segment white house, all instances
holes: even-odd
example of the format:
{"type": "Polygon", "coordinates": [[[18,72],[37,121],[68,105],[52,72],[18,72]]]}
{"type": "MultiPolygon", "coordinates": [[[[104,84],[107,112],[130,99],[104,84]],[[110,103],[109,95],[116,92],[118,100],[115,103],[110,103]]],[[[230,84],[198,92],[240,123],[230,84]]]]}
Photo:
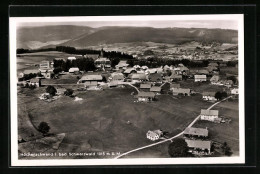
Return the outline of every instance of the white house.
{"type": "Polygon", "coordinates": [[[239,93],[239,92],[238,88],[234,88],[231,90],[231,94],[236,95],[240,94],[239,93]]]}
{"type": "Polygon", "coordinates": [[[149,130],[146,134],[146,137],[151,140],[154,141],[159,139],[163,134],[164,133],[160,130],[156,130],[152,131],[149,130]]]}
{"type": "Polygon", "coordinates": [[[200,119],[203,120],[211,121],[214,122],[215,120],[216,119],[217,119],[219,115],[219,111],[217,110],[213,110],[201,109],[200,119]]]}
{"type": "Polygon", "coordinates": [[[206,75],[194,75],[194,81],[196,82],[200,82],[207,81],[207,79],[206,75]]]}
{"type": "Polygon", "coordinates": [[[215,97],[215,92],[203,92],[202,95],[203,100],[210,101],[216,101],[217,99],[215,97]]]}
{"type": "Polygon", "coordinates": [[[79,72],[79,68],[77,67],[73,67],[69,69],[69,73],[75,73],[79,72]]]}
{"type": "Polygon", "coordinates": [[[201,150],[207,152],[205,153],[210,153],[211,145],[211,141],[194,140],[185,139],[187,140],[185,140],[189,148],[193,150],[201,150]]]}
{"type": "Polygon", "coordinates": [[[67,59],[71,61],[76,60],[76,57],[68,57],[67,59]]]}

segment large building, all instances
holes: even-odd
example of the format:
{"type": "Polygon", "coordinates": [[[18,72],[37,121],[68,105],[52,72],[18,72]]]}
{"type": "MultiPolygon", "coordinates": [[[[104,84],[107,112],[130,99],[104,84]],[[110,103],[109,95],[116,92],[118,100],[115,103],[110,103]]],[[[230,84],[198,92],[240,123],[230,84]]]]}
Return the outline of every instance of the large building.
{"type": "Polygon", "coordinates": [[[111,66],[111,62],[108,58],[104,57],[104,52],[102,48],[101,50],[101,54],[99,58],[95,60],[95,63],[94,61],[96,68],[102,69],[105,68],[110,68],[111,66]]]}
{"type": "Polygon", "coordinates": [[[200,119],[203,120],[211,121],[214,122],[217,118],[218,120],[219,112],[218,110],[213,110],[201,109],[200,119]]]}

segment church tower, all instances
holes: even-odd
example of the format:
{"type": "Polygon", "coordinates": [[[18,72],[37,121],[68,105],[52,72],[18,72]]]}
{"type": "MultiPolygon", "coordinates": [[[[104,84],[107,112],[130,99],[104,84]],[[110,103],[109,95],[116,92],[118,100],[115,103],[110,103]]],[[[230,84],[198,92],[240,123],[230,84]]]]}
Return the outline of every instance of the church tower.
{"type": "Polygon", "coordinates": [[[102,47],[100,57],[104,57],[104,51],[102,47]]]}

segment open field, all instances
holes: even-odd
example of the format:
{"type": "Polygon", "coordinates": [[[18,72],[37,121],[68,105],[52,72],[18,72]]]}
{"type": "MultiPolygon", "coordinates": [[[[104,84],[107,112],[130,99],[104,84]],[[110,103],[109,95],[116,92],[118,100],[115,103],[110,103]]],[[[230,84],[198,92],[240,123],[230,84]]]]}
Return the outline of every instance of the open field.
{"type": "Polygon", "coordinates": [[[54,58],[66,58],[73,55],[65,53],[56,51],[47,51],[45,52],[40,52],[32,53],[20,54],[18,55],[16,60],[17,62],[17,71],[18,75],[21,71],[22,72],[27,69],[38,69],[40,68],[34,65],[41,63],[40,62],[44,60],[53,61],[54,58]]]}
{"type": "MultiPolygon", "coordinates": [[[[144,136],[148,130],[161,129],[169,132],[173,134],[177,133],[184,129],[200,112],[200,108],[209,106],[211,104],[201,100],[199,95],[177,99],[167,95],[158,96],[158,101],[150,103],[134,103],[134,97],[130,95],[135,89],[128,87],[122,89],[118,88],[101,91],[90,91],[78,93],[77,96],[84,100],[75,102],[73,98],[62,96],[58,99],[50,103],[39,100],[37,97],[46,90],[43,88],[38,88],[34,90],[24,89],[22,94],[18,95],[18,100],[24,102],[20,104],[26,107],[33,125],[37,126],[42,121],[47,122],[51,128],[50,132],[56,134],[65,133],[65,137],[61,143],[57,152],[75,152],[98,151],[106,151],[123,152],[152,143],[144,136]],[[130,124],[126,123],[130,120],[130,124]]],[[[150,153],[156,157],[161,155],[150,153]]],[[[53,149],[48,150],[53,152],[53,149]]]]}

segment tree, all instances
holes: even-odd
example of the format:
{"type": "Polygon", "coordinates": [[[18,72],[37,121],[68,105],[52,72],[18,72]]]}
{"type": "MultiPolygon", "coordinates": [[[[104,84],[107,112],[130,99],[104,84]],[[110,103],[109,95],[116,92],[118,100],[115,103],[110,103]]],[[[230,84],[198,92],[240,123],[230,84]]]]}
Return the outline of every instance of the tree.
{"type": "Polygon", "coordinates": [[[224,91],[221,93],[223,98],[226,98],[227,96],[227,92],[224,91]]]}
{"type": "Polygon", "coordinates": [[[57,93],[57,89],[56,91],[55,87],[51,86],[49,86],[46,88],[46,92],[53,96],[57,93]]]}
{"type": "Polygon", "coordinates": [[[72,96],[73,92],[73,90],[71,89],[66,89],[66,92],[65,90],[64,95],[68,96],[72,96]]]}
{"type": "Polygon", "coordinates": [[[178,139],[174,139],[171,144],[169,144],[168,148],[168,152],[171,157],[187,157],[192,155],[189,153],[188,152],[188,146],[184,139],[180,138],[176,138],[178,139]]]}
{"type": "Polygon", "coordinates": [[[237,82],[237,78],[234,76],[230,76],[226,78],[228,79],[226,80],[232,80],[235,85],[237,82]]]}
{"type": "Polygon", "coordinates": [[[222,93],[218,91],[218,92],[215,93],[215,97],[217,100],[221,100],[222,98],[222,93]]]}
{"type": "Polygon", "coordinates": [[[231,156],[233,154],[231,150],[231,149],[226,142],[224,142],[221,148],[222,148],[223,153],[227,156],[231,156]]]}
{"type": "Polygon", "coordinates": [[[49,132],[50,128],[48,124],[49,123],[43,122],[41,122],[38,126],[38,131],[44,134],[47,134],[49,132]]]}

